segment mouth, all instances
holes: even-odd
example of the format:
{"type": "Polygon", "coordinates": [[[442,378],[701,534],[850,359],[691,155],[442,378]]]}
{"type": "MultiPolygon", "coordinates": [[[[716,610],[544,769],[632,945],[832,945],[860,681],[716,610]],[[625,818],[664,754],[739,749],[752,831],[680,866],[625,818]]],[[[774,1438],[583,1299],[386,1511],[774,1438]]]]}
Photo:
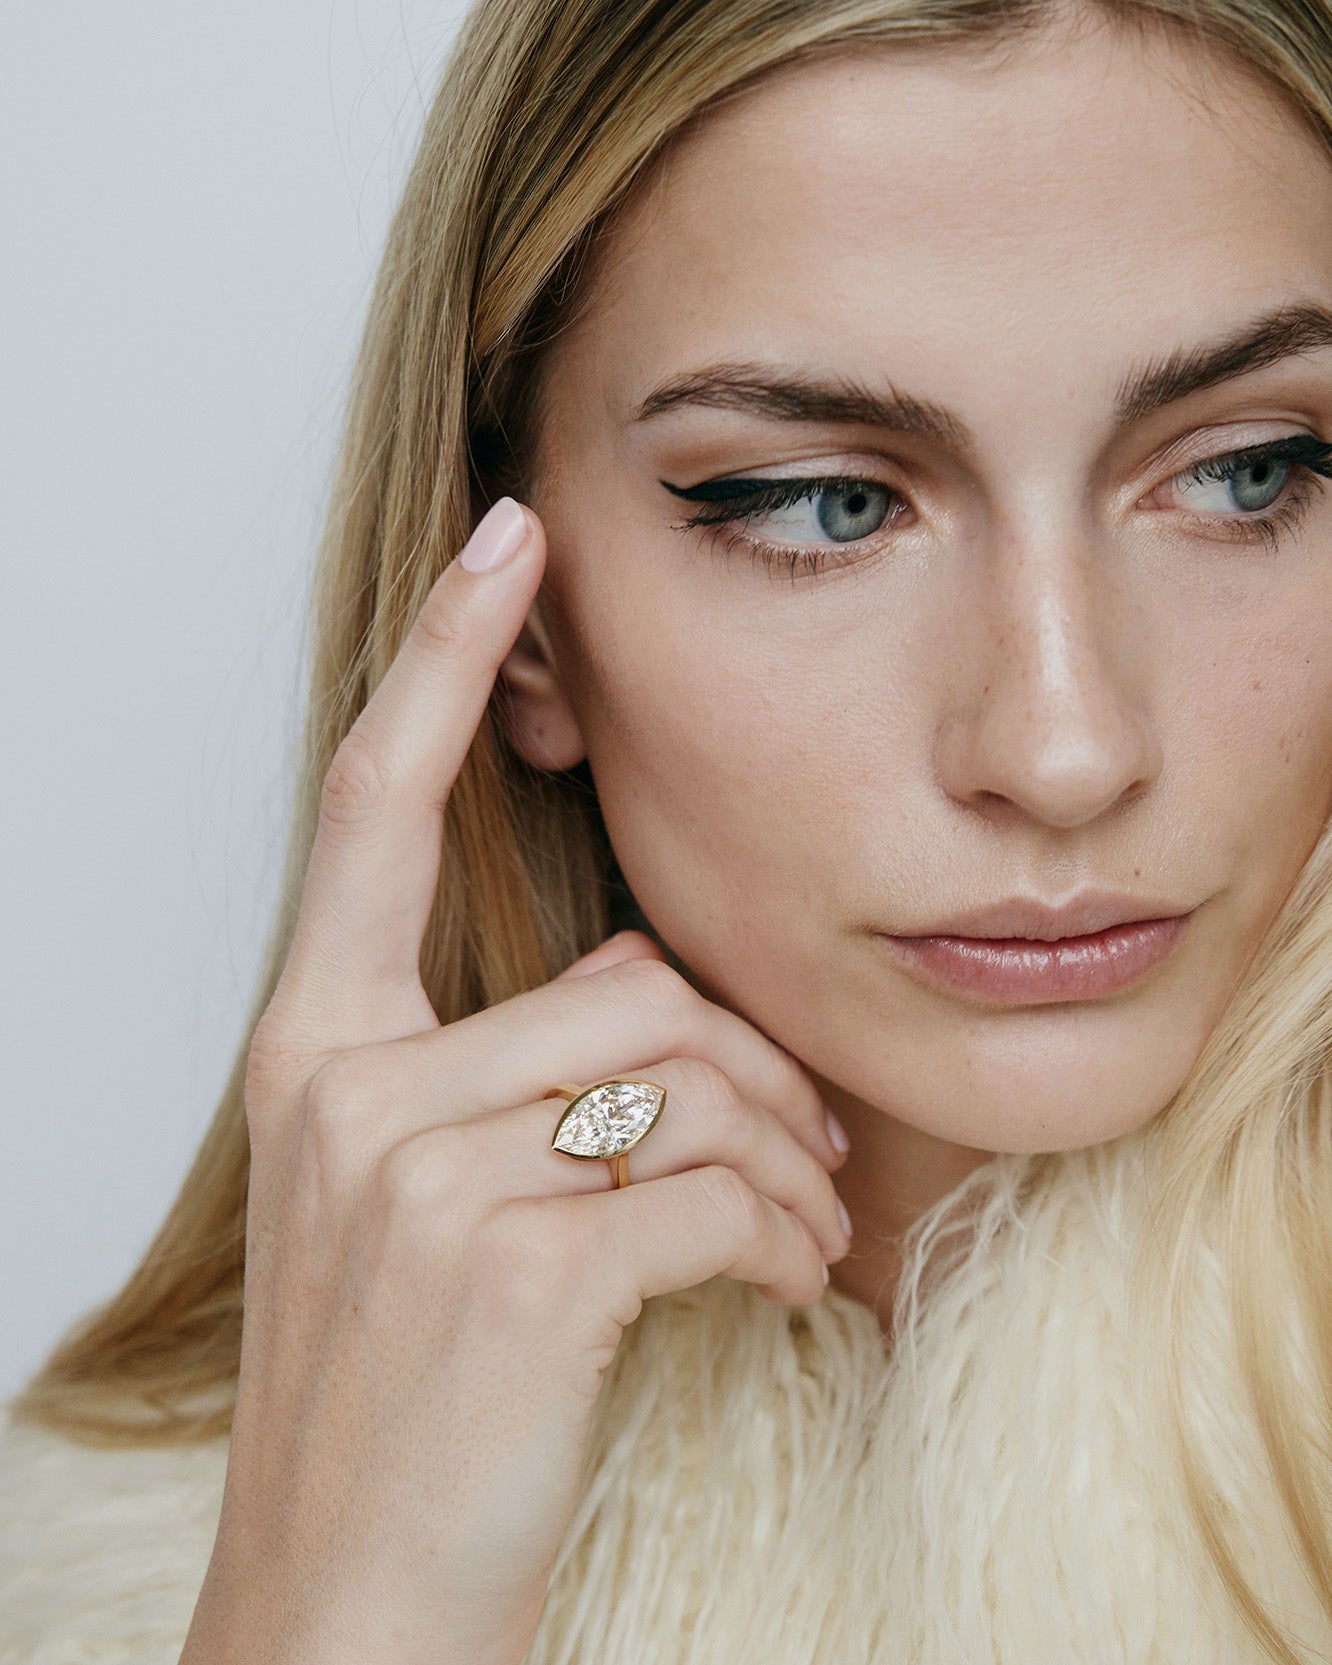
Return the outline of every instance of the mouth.
{"type": "Polygon", "coordinates": [[[1181,943],[1194,910],[1185,913],[1120,921],[1100,929],[1048,940],[1022,936],[972,936],[945,932],[906,936],[880,935],[905,971],[928,986],[990,1004],[1023,1005],[1075,1001],[1102,997],[1128,988],[1170,957],[1181,943]]]}

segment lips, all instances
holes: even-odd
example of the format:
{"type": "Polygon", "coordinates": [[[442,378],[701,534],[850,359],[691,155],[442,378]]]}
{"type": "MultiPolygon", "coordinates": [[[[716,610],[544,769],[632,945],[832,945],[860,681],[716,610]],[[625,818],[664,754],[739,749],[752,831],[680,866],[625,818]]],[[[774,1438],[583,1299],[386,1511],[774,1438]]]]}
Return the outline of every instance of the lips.
{"type": "Polygon", "coordinates": [[[1105,890],[1086,890],[1058,905],[1021,897],[956,915],[915,932],[880,936],[900,967],[922,983],[964,999],[1005,1006],[1088,1000],[1125,991],[1176,954],[1196,907],[1185,909],[1167,900],[1105,890]]]}
{"type": "Polygon", "coordinates": [[[971,1000],[1000,1005],[1032,1005],[1094,999],[1124,991],[1172,956],[1186,931],[1188,916],[1111,926],[1102,932],[1049,942],[1026,939],[988,939],[941,935],[914,938],[882,936],[881,941],[892,951],[900,966],[917,980],[939,990],[971,1000]]]}
{"type": "Polygon", "coordinates": [[[1015,897],[990,906],[959,913],[941,921],[933,921],[895,935],[908,939],[948,937],[984,940],[1051,942],[1098,933],[1111,927],[1143,921],[1177,918],[1191,910],[1169,900],[1104,890],[1086,890],[1056,905],[1035,898],[1015,897]]]}

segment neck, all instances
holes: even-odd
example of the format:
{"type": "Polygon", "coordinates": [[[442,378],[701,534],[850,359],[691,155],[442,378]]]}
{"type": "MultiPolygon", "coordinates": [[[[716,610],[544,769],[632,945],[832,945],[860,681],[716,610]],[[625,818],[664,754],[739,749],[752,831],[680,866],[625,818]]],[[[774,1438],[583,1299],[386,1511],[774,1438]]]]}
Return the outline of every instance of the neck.
{"type": "Polygon", "coordinates": [[[900,1244],[910,1225],[994,1153],[950,1143],[908,1125],[815,1075],[814,1080],[826,1102],[845,1127],[852,1147],[845,1163],[832,1179],[852,1219],[853,1233],[851,1251],[830,1268],[830,1285],[874,1311],[885,1338],[891,1339],[893,1301],[903,1262],[900,1244]]]}

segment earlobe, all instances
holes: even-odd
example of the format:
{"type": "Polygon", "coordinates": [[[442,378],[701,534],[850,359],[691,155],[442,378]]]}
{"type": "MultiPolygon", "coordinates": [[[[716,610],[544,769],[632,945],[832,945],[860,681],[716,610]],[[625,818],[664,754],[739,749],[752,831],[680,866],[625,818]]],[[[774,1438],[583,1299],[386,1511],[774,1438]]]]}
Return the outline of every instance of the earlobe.
{"type": "Polygon", "coordinates": [[[555,666],[555,655],[535,605],[499,672],[507,693],[508,730],[515,749],[531,766],[552,771],[571,769],[584,759],[586,751],[577,718],[565,694],[555,666]]]}

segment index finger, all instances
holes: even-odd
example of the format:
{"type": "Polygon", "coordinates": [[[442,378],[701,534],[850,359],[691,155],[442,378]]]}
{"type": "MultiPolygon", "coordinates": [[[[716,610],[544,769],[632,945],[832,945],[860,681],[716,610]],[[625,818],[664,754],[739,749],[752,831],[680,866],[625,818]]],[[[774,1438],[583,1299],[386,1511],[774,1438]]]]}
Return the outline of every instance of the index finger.
{"type": "Polygon", "coordinates": [[[544,570],[545,536],[536,515],[504,496],[482,517],[463,551],[435,581],[390,666],[340,745],[323,782],[318,826],[307,867],[291,949],[283,973],[284,996],[301,1010],[303,1039],[341,1046],[384,1040],[422,1027],[419,954],[439,880],[443,809],[487,705],[497,672],[522,627],[544,570]]]}

